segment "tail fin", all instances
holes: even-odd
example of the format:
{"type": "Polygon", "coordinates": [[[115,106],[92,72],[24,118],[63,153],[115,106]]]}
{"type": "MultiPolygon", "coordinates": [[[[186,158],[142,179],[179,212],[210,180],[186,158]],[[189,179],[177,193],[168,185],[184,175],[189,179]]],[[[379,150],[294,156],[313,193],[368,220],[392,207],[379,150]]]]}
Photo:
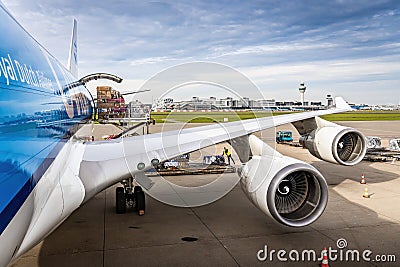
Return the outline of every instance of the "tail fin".
{"type": "Polygon", "coordinates": [[[77,22],[75,18],[73,21],[73,30],[71,38],[70,48],[69,55],[68,63],[67,67],[74,77],[77,78],[78,76],[78,67],[77,48],[77,22]]]}

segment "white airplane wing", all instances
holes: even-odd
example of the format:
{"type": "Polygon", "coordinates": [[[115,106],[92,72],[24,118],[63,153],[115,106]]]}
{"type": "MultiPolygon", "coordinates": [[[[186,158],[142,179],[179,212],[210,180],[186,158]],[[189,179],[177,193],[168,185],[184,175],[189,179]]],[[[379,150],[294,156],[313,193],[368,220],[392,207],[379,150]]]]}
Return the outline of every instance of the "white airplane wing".
{"type": "Polygon", "coordinates": [[[187,153],[195,151],[215,144],[249,135],[256,132],[288,123],[304,120],[318,116],[344,112],[352,110],[342,98],[338,97],[336,100],[336,107],[332,109],[275,116],[245,120],[221,124],[217,124],[185,129],[131,137],[109,141],[104,141],[88,143],[82,162],[79,175],[84,184],[87,191],[85,198],[86,201],[97,193],[113,184],[151,167],[156,163],[187,153]]]}

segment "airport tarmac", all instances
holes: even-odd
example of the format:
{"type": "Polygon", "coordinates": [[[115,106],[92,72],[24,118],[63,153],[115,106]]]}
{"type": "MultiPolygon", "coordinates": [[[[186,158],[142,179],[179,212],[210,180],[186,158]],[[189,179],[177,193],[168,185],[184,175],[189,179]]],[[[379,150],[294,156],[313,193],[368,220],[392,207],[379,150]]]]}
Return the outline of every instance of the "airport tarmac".
{"type": "MultiPolygon", "coordinates": [[[[362,254],[364,250],[371,250],[371,260],[377,255],[395,255],[397,262],[383,263],[330,260],[330,266],[398,266],[400,261],[400,161],[394,164],[377,162],[373,163],[365,161],[353,167],[341,166],[321,161],[310,155],[307,150],[297,147],[277,145],[277,151],[312,164],[324,175],[329,186],[329,201],[324,214],[314,223],[304,228],[293,228],[280,225],[252,205],[238,185],[223,198],[211,204],[195,208],[179,208],[166,205],[147,197],[146,215],[141,217],[133,212],[122,214],[115,214],[115,186],[100,193],[70,216],[61,226],[42,242],[19,259],[13,266],[183,266],[317,266],[321,261],[286,262],[278,260],[275,252],[273,260],[259,261],[256,254],[267,246],[268,251],[275,250],[295,251],[314,250],[320,253],[324,246],[338,250],[337,255],[340,259],[340,251],[345,255],[348,250],[358,250],[362,254]],[[363,198],[364,188],[359,182],[363,172],[369,187],[371,198],[363,198]],[[338,239],[345,239],[347,246],[339,250],[337,244],[338,239]],[[189,242],[181,240],[185,237],[195,237],[197,241],[189,242]]],[[[400,137],[400,120],[391,122],[344,122],[340,124],[360,129],[365,135],[382,136],[384,146],[388,138],[400,137]]],[[[187,179],[199,179],[199,176],[177,177],[181,182],[187,179]]],[[[293,130],[292,125],[283,125],[277,130],[293,130]]],[[[157,125],[151,127],[150,132],[157,132],[157,125]]],[[[203,176],[201,179],[213,179],[211,176],[203,176]]]]}

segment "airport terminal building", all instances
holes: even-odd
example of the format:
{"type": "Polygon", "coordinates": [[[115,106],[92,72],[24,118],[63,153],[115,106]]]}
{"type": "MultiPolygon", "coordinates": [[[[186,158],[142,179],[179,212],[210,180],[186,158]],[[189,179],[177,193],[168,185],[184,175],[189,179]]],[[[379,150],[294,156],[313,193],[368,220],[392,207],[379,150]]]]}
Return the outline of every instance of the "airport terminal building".
{"type": "Polygon", "coordinates": [[[246,97],[239,99],[233,99],[232,97],[228,97],[220,99],[213,97],[205,98],[193,97],[190,100],[176,101],[170,98],[156,101],[153,105],[152,110],[155,111],[195,111],[208,111],[231,110],[273,110],[292,111],[315,110],[327,109],[328,105],[325,105],[321,102],[306,102],[302,103],[299,101],[277,101],[274,99],[266,99],[252,100],[246,97]]]}

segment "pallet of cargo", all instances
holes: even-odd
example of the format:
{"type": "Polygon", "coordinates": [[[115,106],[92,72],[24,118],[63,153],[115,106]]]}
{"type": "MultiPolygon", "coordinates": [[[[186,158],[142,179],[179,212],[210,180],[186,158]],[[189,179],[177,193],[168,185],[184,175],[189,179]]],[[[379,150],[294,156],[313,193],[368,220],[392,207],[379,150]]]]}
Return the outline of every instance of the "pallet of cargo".
{"type": "Polygon", "coordinates": [[[193,164],[189,164],[188,167],[182,168],[177,168],[175,167],[171,168],[155,169],[145,172],[146,176],[150,177],[159,176],[159,175],[164,176],[190,175],[216,174],[227,173],[233,173],[237,170],[234,166],[226,165],[223,166],[219,165],[215,165],[193,164]]]}
{"type": "Polygon", "coordinates": [[[296,147],[300,147],[302,146],[299,142],[287,141],[282,141],[277,144],[279,144],[292,146],[296,147]]]}
{"type": "Polygon", "coordinates": [[[364,160],[372,161],[374,162],[378,161],[385,162],[391,160],[394,162],[395,161],[397,161],[400,156],[400,151],[387,149],[388,148],[373,148],[371,149],[367,149],[366,156],[365,154],[364,160]]]}
{"type": "Polygon", "coordinates": [[[381,162],[385,162],[389,159],[387,157],[379,155],[366,155],[364,158],[364,160],[366,160],[374,162],[380,161],[381,162]]]}

